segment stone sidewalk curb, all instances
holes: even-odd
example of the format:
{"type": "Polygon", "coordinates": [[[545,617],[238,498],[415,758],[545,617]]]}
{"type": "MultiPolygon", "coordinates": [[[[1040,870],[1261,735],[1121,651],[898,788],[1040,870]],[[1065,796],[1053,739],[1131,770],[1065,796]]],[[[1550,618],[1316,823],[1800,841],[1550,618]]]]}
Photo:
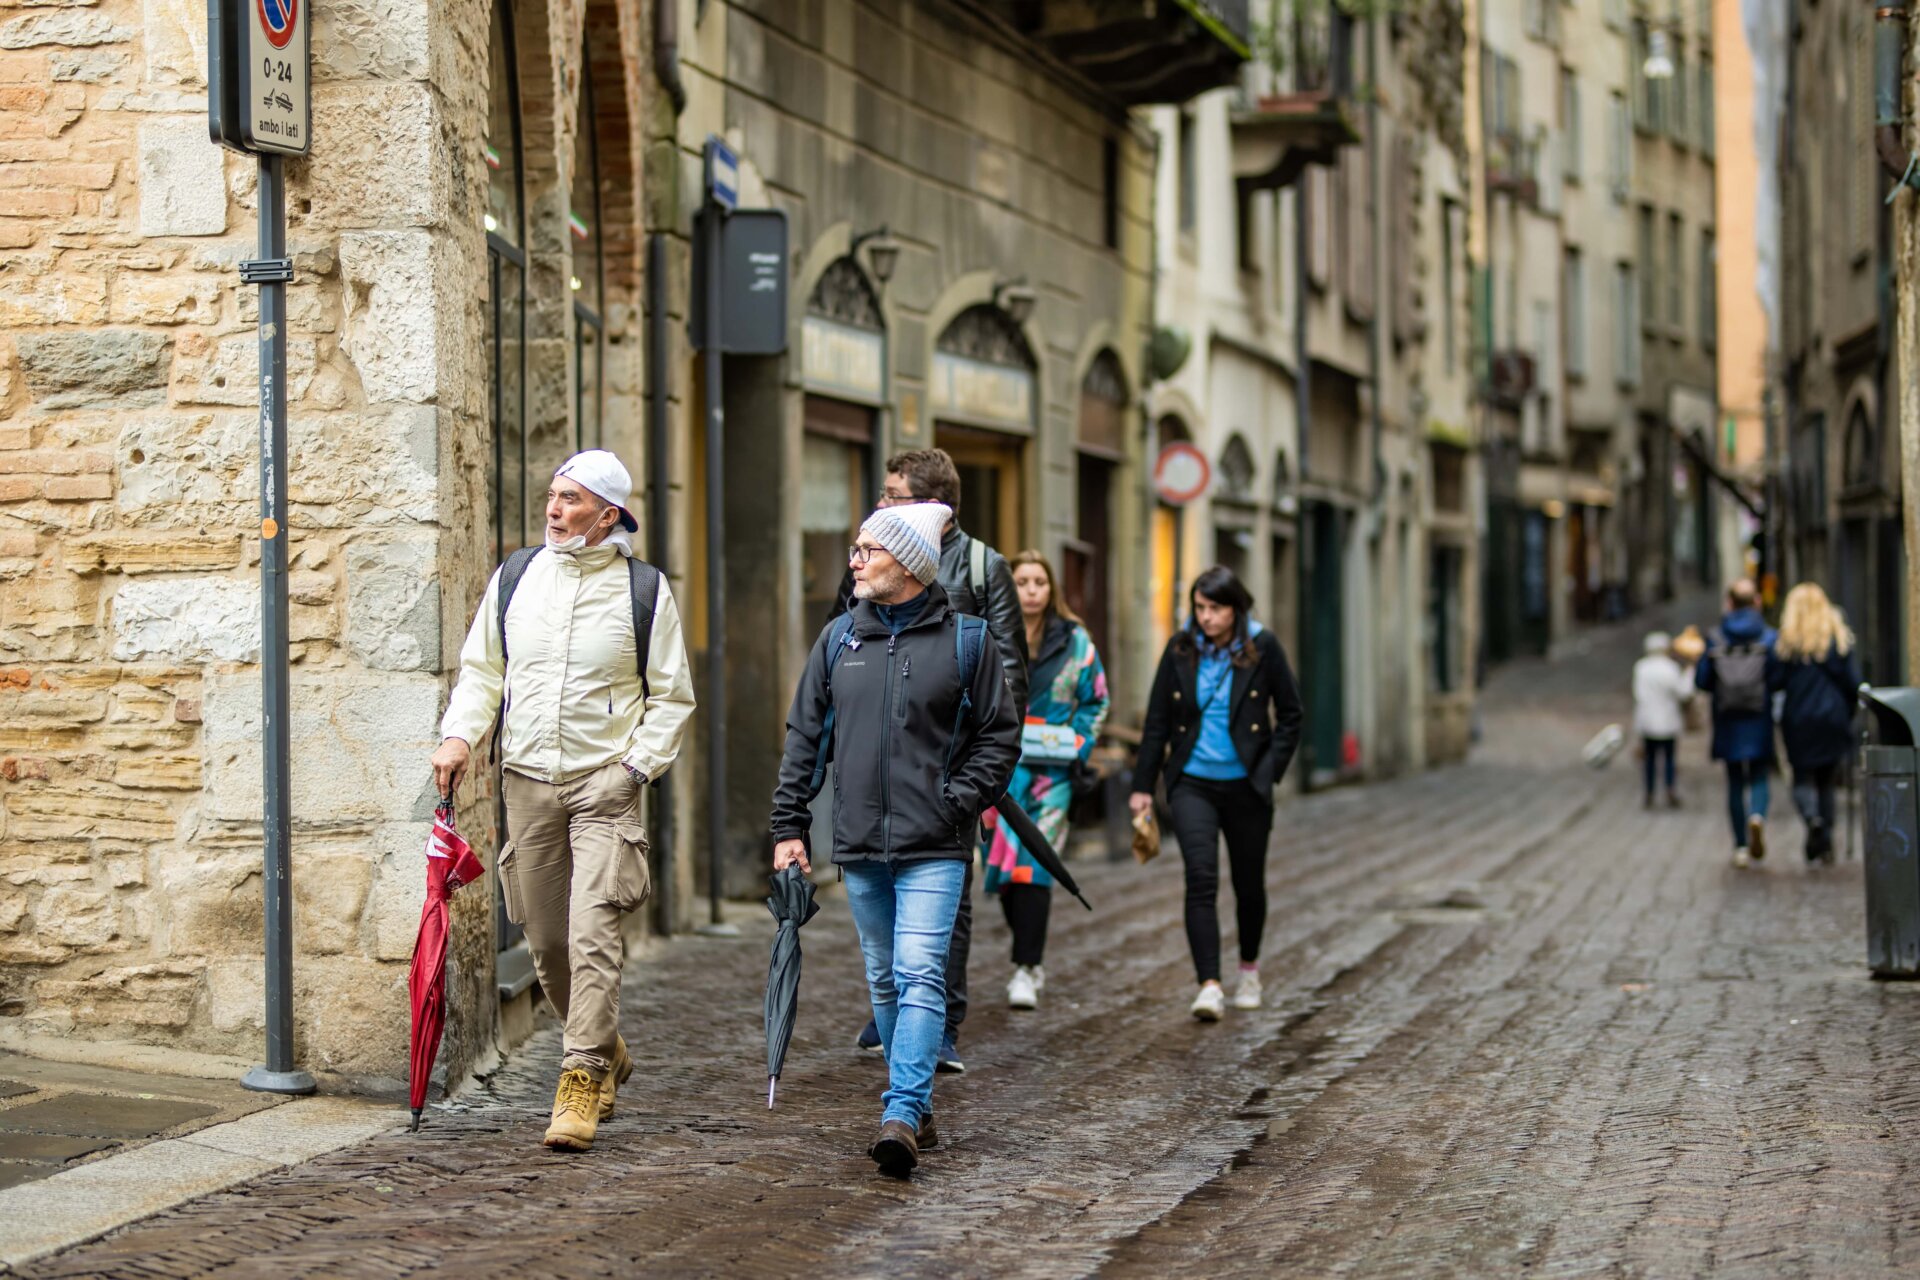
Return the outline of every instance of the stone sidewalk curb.
{"type": "Polygon", "coordinates": [[[405,1124],[405,1113],[393,1107],[353,1099],[320,1097],[296,1100],[176,1138],[150,1143],[120,1155],[84,1164],[0,1193],[0,1275],[27,1261],[86,1241],[189,1200],[362,1141],[405,1124]]]}

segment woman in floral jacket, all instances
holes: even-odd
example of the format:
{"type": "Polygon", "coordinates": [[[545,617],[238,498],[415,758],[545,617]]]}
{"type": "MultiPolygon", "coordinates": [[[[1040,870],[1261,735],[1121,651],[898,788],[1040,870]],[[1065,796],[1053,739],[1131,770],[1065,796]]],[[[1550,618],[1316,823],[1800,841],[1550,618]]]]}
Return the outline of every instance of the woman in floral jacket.
{"type": "MultiPolygon", "coordinates": [[[[1103,666],[1086,628],[1060,598],[1051,564],[1039,550],[1026,550],[1012,558],[1013,578],[1027,631],[1030,680],[1021,758],[1008,789],[1056,851],[1064,853],[1074,771],[1086,763],[1110,706],[1103,666]]],[[[1045,980],[1042,961],[1050,910],[1052,878],[1034,861],[995,810],[982,815],[986,892],[997,893],[1012,934],[1013,976],[1007,987],[1011,1008],[1034,1009],[1045,980]]]]}

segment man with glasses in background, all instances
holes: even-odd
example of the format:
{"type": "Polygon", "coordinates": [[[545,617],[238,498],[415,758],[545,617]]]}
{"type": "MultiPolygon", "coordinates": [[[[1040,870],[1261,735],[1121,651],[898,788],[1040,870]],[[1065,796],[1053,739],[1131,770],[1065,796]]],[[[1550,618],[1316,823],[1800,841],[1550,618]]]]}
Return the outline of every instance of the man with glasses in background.
{"type": "MultiPolygon", "coordinates": [[[[900,452],[887,460],[884,487],[877,501],[879,509],[929,502],[944,504],[951,513],[940,536],[936,578],[953,612],[984,618],[1009,686],[1017,722],[1024,721],[1029,659],[1024,621],[1008,562],[1000,552],[965,532],[958,523],[961,484],[957,468],[948,452],[937,448],[900,452]]],[[[939,1069],[948,1072],[965,1071],[957,1049],[958,1032],[968,1009],[966,974],[971,942],[973,869],[970,858],[947,962],[947,1021],[939,1052],[939,1069]]],[[[855,574],[850,566],[827,623],[849,611],[855,598],[855,574]]],[[[876,1023],[870,1020],[858,1039],[859,1047],[878,1053],[882,1044],[876,1023]]]]}

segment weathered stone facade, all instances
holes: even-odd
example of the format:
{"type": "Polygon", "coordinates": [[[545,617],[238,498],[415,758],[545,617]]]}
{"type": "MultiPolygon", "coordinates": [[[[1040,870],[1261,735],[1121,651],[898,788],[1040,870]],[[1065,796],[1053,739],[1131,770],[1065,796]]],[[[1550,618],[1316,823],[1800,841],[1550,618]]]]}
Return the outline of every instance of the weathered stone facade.
{"type": "MultiPolygon", "coordinates": [[[[205,6],[171,0],[68,8],[0,7],[0,738],[0,1043],[82,1054],[88,1041],[135,1041],[228,1058],[257,1059],[262,1016],[255,296],[234,271],[253,252],[255,163],[209,144],[205,124],[205,6]]],[[[487,7],[370,2],[322,5],[314,18],[314,157],[289,163],[289,370],[297,1056],[315,1071],[390,1077],[406,1070],[406,973],[423,885],[422,846],[434,799],[423,760],[435,740],[446,667],[490,562],[473,514],[485,506],[484,373],[472,282],[482,277],[481,197],[487,7]]],[[[494,1033],[489,891],[471,889],[456,904],[455,1009],[448,1056],[457,1069],[477,1058],[494,1033]]]]}

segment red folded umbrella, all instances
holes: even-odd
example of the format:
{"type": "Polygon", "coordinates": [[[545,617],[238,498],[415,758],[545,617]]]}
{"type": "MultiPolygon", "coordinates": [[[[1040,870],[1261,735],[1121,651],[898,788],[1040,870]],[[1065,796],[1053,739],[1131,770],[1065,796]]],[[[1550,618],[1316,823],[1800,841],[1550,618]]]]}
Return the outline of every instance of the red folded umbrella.
{"type": "Polygon", "coordinates": [[[409,977],[412,1022],[410,1046],[410,1102],[413,1130],[418,1130],[432,1070],[444,1030],[446,1011],[445,977],[449,919],[448,898],[454,890],[481,877],[484,869],[469,844],[456,832],[451,802],[444,802],[437,811],[426,848],[426,894],[409,977]]]}

